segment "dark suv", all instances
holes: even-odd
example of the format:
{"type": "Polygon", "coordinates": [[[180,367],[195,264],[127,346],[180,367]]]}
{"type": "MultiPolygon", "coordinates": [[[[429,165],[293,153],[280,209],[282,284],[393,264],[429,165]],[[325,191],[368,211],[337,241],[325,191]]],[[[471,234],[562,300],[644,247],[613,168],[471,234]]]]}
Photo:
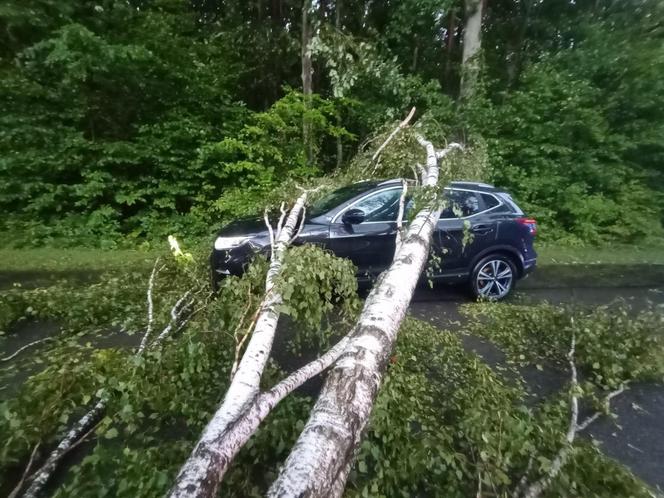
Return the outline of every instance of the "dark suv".
{"type": "MultiPolygon", "coordinates": [[[[427,279],[446,282],[469,282],[474,296],[495,300],[505,298],[514,287],[515,281],[535,269],[536,259],[533,242],[537,229],[535,220],[526,216],[507,192],[486,184],[470,182],[453,182],[443,191],[447,201],[434,233],[430,251],[431,255],[427,279]]],[[[334,191],[321,199],[308,209],[305,225],[295,244],[309,243],[324,247],[338,256],[350,259],[358,268],[358,281],[371,280],[391,264],[395,248],[396,221],[402,188],[401,179],[385,181],[367,181],[353,184],[334,191]]],[[[225,275],[240,275],[255,252],[269,252],[269,235],[263,220],[239,220],[229,224],[218,233],[211,258],[214,286],[225,275]]]]}

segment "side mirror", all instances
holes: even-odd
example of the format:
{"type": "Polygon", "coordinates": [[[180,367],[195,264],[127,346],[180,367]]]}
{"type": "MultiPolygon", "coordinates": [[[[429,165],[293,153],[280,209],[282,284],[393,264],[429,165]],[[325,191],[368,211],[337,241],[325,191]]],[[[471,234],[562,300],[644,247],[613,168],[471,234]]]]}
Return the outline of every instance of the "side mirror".
{"type": "Polygon", "coordinates": [[[365,214],[363,210],[359,209],[348,209],[342,217],[342,223],[352,225],[362,223],[365,219],[365,214]]]}

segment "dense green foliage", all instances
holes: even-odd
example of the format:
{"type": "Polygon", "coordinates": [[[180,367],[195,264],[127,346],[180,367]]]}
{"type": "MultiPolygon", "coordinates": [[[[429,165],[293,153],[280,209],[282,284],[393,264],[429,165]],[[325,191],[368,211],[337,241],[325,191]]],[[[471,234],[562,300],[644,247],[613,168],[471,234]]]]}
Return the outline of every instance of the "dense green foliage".
{"type": "Polygon", "coordinates": [[[205,235],[230,218],[262,210],[265,195],[287,179],[300,182],[329,173],[360,151],[375,149],[379,136],[413,105],[440,124],[438,139],[451,138],[486,144],[490,166],[484,178],[509,188],[542,226],[542,237],[574,243],[641,239],[661,235],[664,150],[664,92],[663,7],[657,0],[549,2],[503,0],[488,3],[484,26],[482,91],[470,102],[455,104],[459,83],[463,13],[461,0],[410,0],[399,2],[318,2],[313,17],[314,98],[308,109],[296,89],[300,87],[301,2],[278,0],[263,2],[142,0],[83,3],[70,0],[10,0],[0,8],[0,211],[0,231],[12,233],[3,243],[112,246],[174,232],[205,235]],[[312,125],[314,162],[308,164],[302,139],[302,116],[312,125]]]}
{"type": "MultiPolygon", "coordinates": [[[[145,327],[145,285],[149,271],[104,278],[100,283],[79,287],[66,283],[38,290],[11,289],[0,294],[0,316],[6,317],[2,329],[9,332],[25,320],[57,320],[63,328],[55,338],[1,366],[0,382],[11,389],[3,391],[0,414],[2,490],[11,489],[37,441],[45,447],[99,396],[109,400],[106,416],[95,429],[93,440],[77,449],[76,467],[64,466],[55,492],[57,496],[160,496],[167,490],[226,387],[235,347],[233,333],[246,324],[247,311],[255,309],[264,285],[266,265],[259,258],[242,279],[230,278],[217,299],[210,301],[202,293],[197,304],[203,305],[182,332],[139,358],[132,353],[145,327]],[[28,380],[19,375],[25,370],[33,374],[28,380]]],[[[416,320],[406,319],[347,488],[347,496],[468,496],[476,492],[479,481],[498,496],[508,496],[526,469],[530,454],[539,455],[528,477],[534,480],[545,471],[563,442],[569,411],[569,395],[566,388],[535,406],[513,377],[487,367],[478,357],[464,350],[458,334],[441,331],[416,320]]],[[[487,304],[472,308],[477,316],[464,327],[469,334],[490,334],[515,362],[564,363],[572,329],[578,338],[577,361],[584,373],[583,398],[594,402],[618,384],[649,379],[662,374],[661,314],[603,310],[590,313],[547,306],[531,307],[487,304]]],[[[325,329],[325,338],[311,324],[329,309],[352,315],[355,309],[353,272],[346,263],[314,248],[297,248],[298,257],[288,262],[281,285],[288,291],[289,275],[307,273],[304,285],[287,296],[284,309],[292,319],[280,335],[284,352],[290,343],[299,345],[298,352],[278,355],[280,363],[272,362],[263,379],[267,387],[304,361],[299,351],[317,351],[333,332],[347,330],[348,324],[325,329]],[[309,263],[306,271],[294,265],[302,261],[309,263]]],[[[222,486],[224,496],[262,496],[304,424],[313,399],[298,393],[285,399],[240,454],[222,486]]],[[[596,447],[579,440],[573,455],[547,496],[649,496],[647,489],[622,467],[605,458],[596,447]]],[[[196,286],[205,266],[162,257],[164,265],[154,282],[156,332],[168,322],[168,312],[180,289],[196,286]]]]}

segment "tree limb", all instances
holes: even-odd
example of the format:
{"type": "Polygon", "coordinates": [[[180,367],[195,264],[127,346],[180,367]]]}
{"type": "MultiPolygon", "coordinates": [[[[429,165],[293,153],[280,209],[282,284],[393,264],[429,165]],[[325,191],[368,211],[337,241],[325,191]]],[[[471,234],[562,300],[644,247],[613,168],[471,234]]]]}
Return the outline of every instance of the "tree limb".
{"type": "MultiPolygon", "coordinates": [[[[386,140],[381,144],[372,157],[372,161],[374,163],[384,149],[392,140],[397,134],[401,130],[408,126],[415,113],[416,109],[417,108],[413,107],[407,116],[403,121],[399,123],[395,130],[393,130],[386,140]]],[[[375,173],[377,166],[375,164],[373,172],[375,173]]]]}
{"type": "Polygon", "coordinates": [[[566,444],[558,453],[552,462],[549,471],[541,478],[527,487],[522,495],[526,498],[534,498],[538,497],[549,487],[551,483],[557,476],[569,457],[576,434],[578,426],[578,388],[577,371],[574,359],[575,349],[575,332],[573,327],[572,329],[571,346],[567,356],[571,372],[571,397],[570,401],[571,407],[570,421],[568,430],[566,436],[566,444]]]}
{"type": "MultiPolygon", "coordinates": [[[[30,485],[24,494],[24,498],[36,498],[50,478],[62,459],[77,443],[81,438],[86,435],[94,425],[103,415],[107,407],[107,401],[100,398],[93,407],[81,417],[65,435],[43,464],[31,477],[30,485]]],[[[189,305],[182,307],[182,303],[191,292],[190,289],[177,301],[171,310],[171,321],[151,343],[139,348],[135,355],[140,357],[146,349],[153,348],[169,335],[182,313],[189,305]]]]}
{"type": "MultiPolygon", "coordinates": [[[[599,411],[588,417],[581,423],[577,427],[577,432],[584,431],[589,426],[597,420],[603,413],[599,411]]],[[[607,410],[610,410],[610,401],[615,397],[623,393],[627,389],[624,385],[617,389],[611,392],[605,397],[604,402],[607,406],[607,410]]]]}
{"type": "Polygon", "coordinates": [[[20,480],[13,490],[8,496],[7,498],[16,498],[24,484],[25,480],[29,473],[33,463],[37,451],[40,445],[40,442],[38,442],[33,449],[27,465],[24,471],[20,480]]]}
{"type": "Polygon", "coordinates": [[[29,343],[23,346],[16,351],[12,354],[4,358],[0,359],[0,361],[4,362],[9,361],[16,357],[22,352],[27,349],[35,345],[54,339],[54,337],[47,337],[29,343]]]}
{"type": "Polygon", "coordinates": [[[152,330],[154,316],[153,311],[153,293],[154,281],[156,276],[159,271],[157,268],[159,261],[159,257],[155,261],[149,280],[147,292],[147,328],[145,333],[140,344],[139,349],[141,351],[145,349],[147,342],[152,330]]]}

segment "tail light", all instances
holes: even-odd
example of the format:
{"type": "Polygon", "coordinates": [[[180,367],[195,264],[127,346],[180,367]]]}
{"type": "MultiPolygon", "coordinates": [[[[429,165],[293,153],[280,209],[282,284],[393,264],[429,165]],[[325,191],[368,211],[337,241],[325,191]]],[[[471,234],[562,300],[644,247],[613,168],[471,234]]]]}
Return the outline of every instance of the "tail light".
{"type": "Polygon", "coordinates": [[[517,218],[516,221],[520,224],[527,227],[531,235],[535,236],[537,233],[537,223],[535,219],[533,218],[527,218],[521,217],[523,218],[517,218]]]}

